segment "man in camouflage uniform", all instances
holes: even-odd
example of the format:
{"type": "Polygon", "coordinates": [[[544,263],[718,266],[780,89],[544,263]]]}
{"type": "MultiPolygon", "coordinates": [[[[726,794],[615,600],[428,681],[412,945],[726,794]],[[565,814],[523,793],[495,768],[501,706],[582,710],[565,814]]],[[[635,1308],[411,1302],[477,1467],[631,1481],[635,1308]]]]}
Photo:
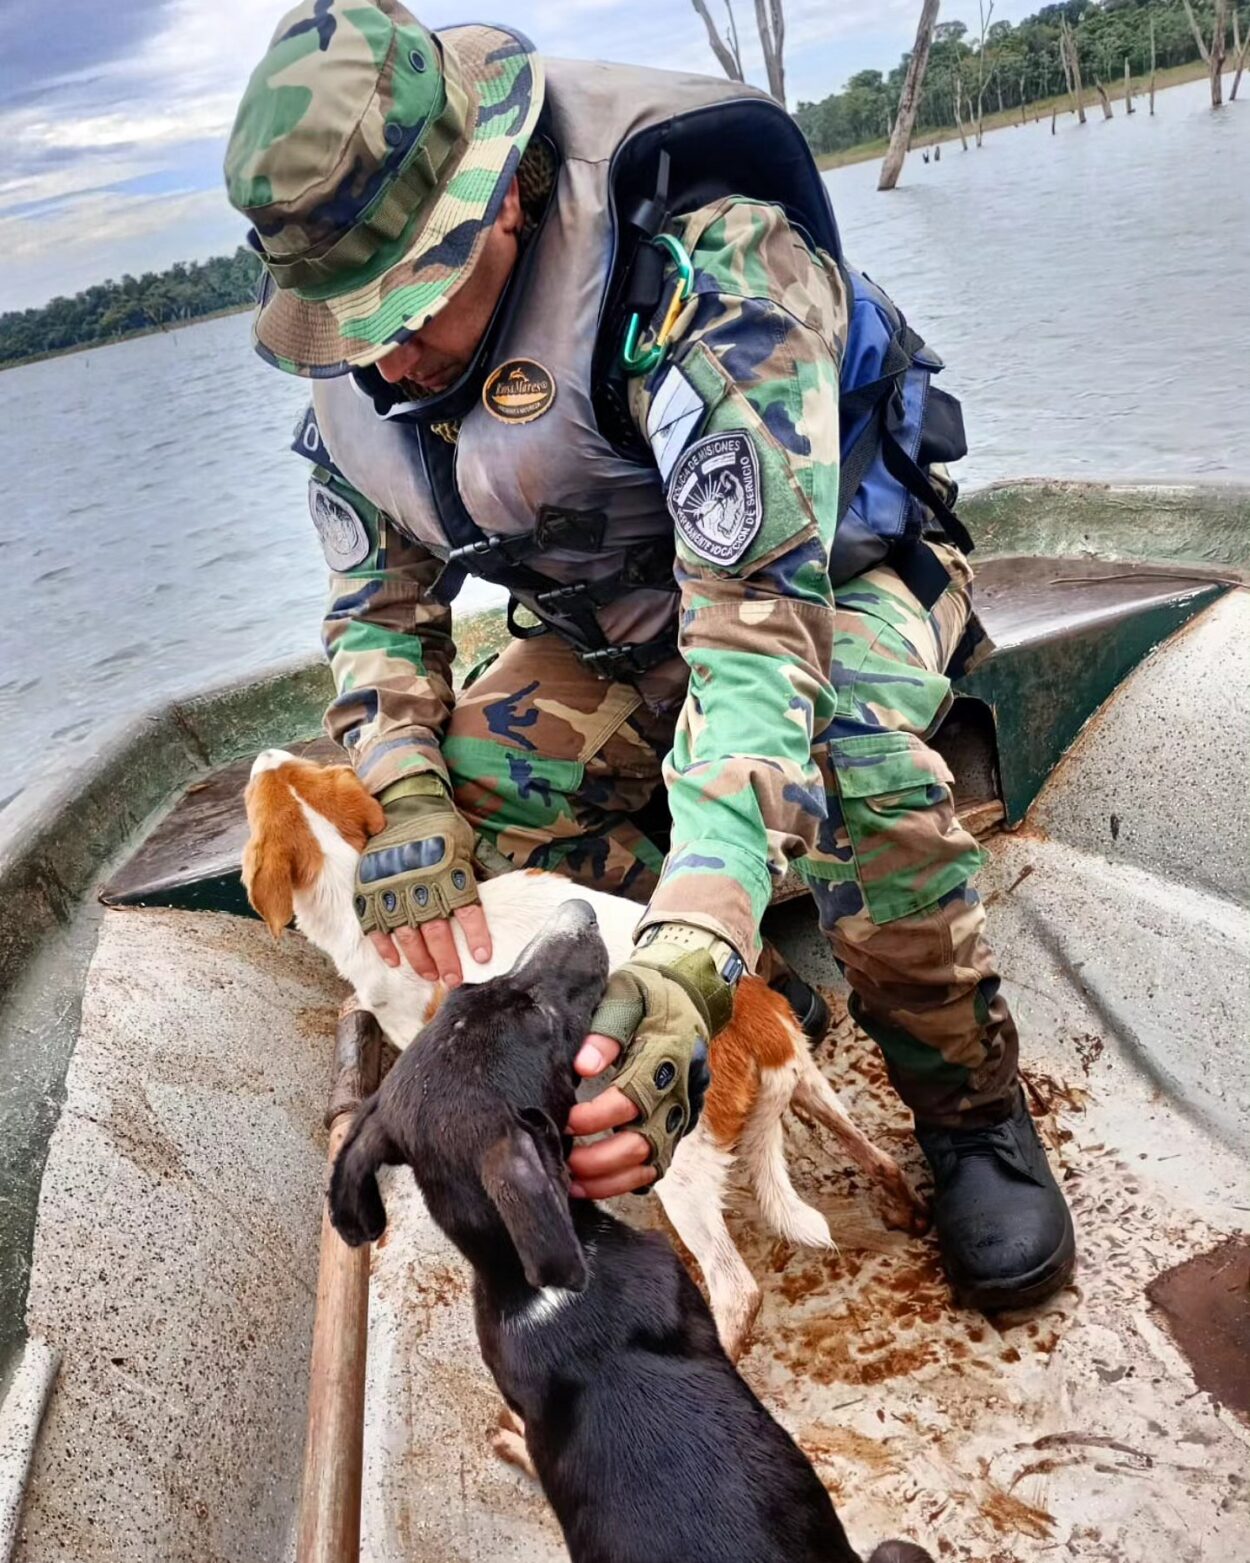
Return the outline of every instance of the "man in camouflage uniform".
{"type": "Polygon", "coordinates": [[[602,308],[611,260],[608,188],[617,148],[640,125],[751,91],[696,78],[543,61],[513,33],[474,25],[431,35],[395,0],[307,0],[282,21],[242,100],[226,159],[227,189],[267,267],[254,341],[277,367],[315,379],[314,409],[299,442],[314,461],[312,512],[334,573],[324,638],[338,691],[326,724],[385,808],[388,826],[362,859],[357,911],[386,958],[451,983],[461,978],[448,918],[458,918],[478,959],[490,948],[473,876],[484,861],[549,868],[644,904],[635,956],[614,978],[576,1066],[586,1076],[616,1066],[614,1088],[574,1110],[574,1133],[618,1132],[571,1155],[575,1192],[599,1197],[647,1186],[698,1114],[708,1040],[730,1011],[733,981],[761,959],[760,922],[779,876],[796,864],[852,991],[852,1014],[881,1047],[933,1169],[942,1253],[959,1294],[986,1309],[1033,1302],[1066,1281],[1073,1264],[1072,1226],[1020,1096],[1016,1033],[970,883],[980,852],[953,812],[948,767],[926,742],[952,702],[947,667],[970,622],[969,569],[955,546],[933,542],[945,588],[925,604],[886,561],[833,588],[839,481],[839,373],[849,322],[844,272],[773,204],[728,194],[667,218],[665,292],[629,356],[627,404],[635,455],[598,432],[587,365],[621,320],[602,308]],[[450,599],[461,567],[505,580],[540,621],[453,694],[450,599]],[[674,575],[679,600],[675,646],[655,633],[671,620],[674,575]],[[601,509],[569,511],[584,485],[601,509]]]}

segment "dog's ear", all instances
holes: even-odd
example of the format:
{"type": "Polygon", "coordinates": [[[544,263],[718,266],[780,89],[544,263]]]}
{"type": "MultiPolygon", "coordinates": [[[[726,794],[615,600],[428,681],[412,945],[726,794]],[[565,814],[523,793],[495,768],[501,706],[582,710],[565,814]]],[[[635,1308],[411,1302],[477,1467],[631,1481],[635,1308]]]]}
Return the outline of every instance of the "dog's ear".
{"type": "Polygon", "coordinates": [[[584,1289],[588,1279],[585,1257],[574,1229],[561,1168],[558,1131],[547,1121],[556,1143],[556,1164],[540,1149],[539,1136],[546,1140],[548,1129],[520,1121],[485,1151],[480,1170],[483,1187],[497,1208],[521,1260],[527,1281],[534,1287],[554,1286],[576,1291],[584,1289]]]}
{"type": "Polygon", "coordinates": [[[322,867],[323,856],[286,777],[278,771],[266,771],[254,777],[246,789],[245,798],[250,834],[243,853],[242,878],[251,905],[266,923],[275,939],[294,917],[293,891],[310,889],[322,867]]]}
{"type": "Polygon", "coordinates": [[[377,1108],[378,1098],[376,1093],[362,1105],[334,1163],[329,1190],[329,1208],[332,1224],[346,1243],[354,1248],[377,1240],[386,1228],[387,1219],[376,1177],[377,1169],[383,1165],[396,1163],[402,1158],[386,1130],[377,1108]]]}
{"type": "Polygon", "coordinates": [[[294,917],[293,894],[293,864],[290,856],[276,843],[254,835],[245,845],[242,862],[242,881],[251,906],[266,924],[274,938],[279,938],[294,917]]]}

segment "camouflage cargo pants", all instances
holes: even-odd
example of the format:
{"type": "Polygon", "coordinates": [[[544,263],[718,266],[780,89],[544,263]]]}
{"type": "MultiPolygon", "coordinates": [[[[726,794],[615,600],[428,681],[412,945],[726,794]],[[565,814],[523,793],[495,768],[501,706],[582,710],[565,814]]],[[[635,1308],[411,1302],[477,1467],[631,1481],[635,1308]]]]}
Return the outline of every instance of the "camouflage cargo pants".
{"type": "MultiPolygon", "coordinates": [[[[882,1049],[894,1084],[907,1104],[926,1121],[968,1125],[1000,1118],[1016,1086],[1017,1037],[983,928],[986,914],[968,881],[980,865],[979,849],[955,817],[946,762],[924,743],[952,702],[945,670],[968,624],[970,571],[960,554],[947,549],[951,585],[927,613],[891,569],[877,568],[837,593],[834,722],[813,743],[826,787],[828,813],[816,851],[798,865],[815,901],[821,927],[852,989],[851,1012],[882,1049]]],[[[551,868],[589,886],[646,902],[663,862],[664,822],[661,763],[672,739],[674,716],[653,713],[632,685],[601,682],[554,635],[514,642],[464,689],[443,746],[459,807],[513,865],[551,868]]]]}

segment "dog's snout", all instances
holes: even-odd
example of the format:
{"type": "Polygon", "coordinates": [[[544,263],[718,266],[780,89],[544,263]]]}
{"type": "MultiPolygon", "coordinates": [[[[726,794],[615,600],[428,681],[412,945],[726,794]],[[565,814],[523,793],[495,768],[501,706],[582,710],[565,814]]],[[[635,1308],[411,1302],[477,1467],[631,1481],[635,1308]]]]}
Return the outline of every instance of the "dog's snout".
{"type": "Polygon", "coordinates": [[[563,902],[551,924],[553,930],[568,933],[575,933],[597,928],[598,922],[595,912],[588,902],[577,898],[563,902]]]}

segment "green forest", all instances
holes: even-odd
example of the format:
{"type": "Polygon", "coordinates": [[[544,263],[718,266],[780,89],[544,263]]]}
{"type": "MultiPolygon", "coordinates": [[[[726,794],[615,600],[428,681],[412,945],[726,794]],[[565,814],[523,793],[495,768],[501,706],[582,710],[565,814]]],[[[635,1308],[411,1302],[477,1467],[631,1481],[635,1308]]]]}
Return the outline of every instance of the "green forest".
{"type": "Polygon", "coordinates": [[[123,336],[158,329],[253,302],[260,269],[259,258],[242,245],[231,255],[214,257],[202,262],[178,262],[167,271],[95,284],[71,298],[55,297],[46,306],[0,314],[0,368],[49,353],[111,341],[123,336]]]}
{"type": "MultiPolygon", "coordinates": [[[[1085,85],[1092,96],[1097,80],[1110,87],[1122,78],[1126,59],[1134,76],[1151,71],[1151,31],[1154,35],[1154,62],[1161,71],[1199,59],[1198,45],[1181,0],[1102,0],[1070,0],[1046,6],[1022,22],[993,21],[989,0],[982,0],[986,21],[983,44],[981,11],[971,26],[959,20],[940,21],[935,30],[914,135],[955,128],[957,101],[964,124],[974,122],[979,98],[986,113],[1007,111],[1066,91],[1065,77],[1059,49],[1060,25],[1065,19],[1072,28],[1085,85]]],[[[867,69],[850,78],[844,90],[815,103],[800,103],[795,116],[817,154],[839,152],[888,137],[911,54],[906,54],[889,74],[867,69]]],[[[1212,0],[1190,0],[1197,25],[1209,40],[1213,26],[1212,0]]],[[[1238,30],[1242,36],[1250,25],[1250,9],[1239,5],[1238,30]]]]}

